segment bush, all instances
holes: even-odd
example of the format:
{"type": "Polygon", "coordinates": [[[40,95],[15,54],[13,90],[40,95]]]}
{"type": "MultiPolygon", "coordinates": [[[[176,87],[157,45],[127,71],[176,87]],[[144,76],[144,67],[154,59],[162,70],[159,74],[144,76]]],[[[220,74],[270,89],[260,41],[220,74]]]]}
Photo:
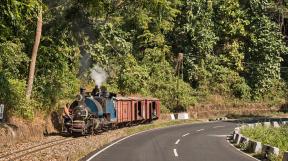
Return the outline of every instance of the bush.
{"type": "Polygon", "coordinates": [[[123,56],[121,60],[122,67],[120,70],[120,76],[118,84],[122,94],[128,94],[145,93],[144,91],[147,87],[146,83],[148,78],[148,74],[146,68],[138,65],[138,64],[135,58],[130,54],[126,55],[128,56],[123,56]]]}
{"type": "Polygon", "coordinates": [[[240,82],[238,83],[232,84],[231,88],[232,90],[233,95],[238,98],[243,99],[250,99],[251,97],[251,88],[246,84],[244,79],[242,78],[240,78],[240,82]]]}
{"type": "Polygon", "coordinates": [[[12,114],[29,119],[32,119],[34,116],[34,110],[33,110],[36,104],[32,101],[28,101],[25,96],[26,82],[22,80],[12,79],[6,79],[5,76],[0,74],[0,98],[1,103],[4,103],[6,107],[7,113],[12,114]]]}

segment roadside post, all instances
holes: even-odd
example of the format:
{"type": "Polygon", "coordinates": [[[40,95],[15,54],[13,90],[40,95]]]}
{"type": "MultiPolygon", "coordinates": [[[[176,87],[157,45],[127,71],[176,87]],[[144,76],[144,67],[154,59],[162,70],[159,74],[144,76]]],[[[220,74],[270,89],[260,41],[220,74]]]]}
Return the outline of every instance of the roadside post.
{"type": "Polygon", "coordinates": [[[0,121],[3,121],[4,119],[4,104],[0,104],[0,121]]]}

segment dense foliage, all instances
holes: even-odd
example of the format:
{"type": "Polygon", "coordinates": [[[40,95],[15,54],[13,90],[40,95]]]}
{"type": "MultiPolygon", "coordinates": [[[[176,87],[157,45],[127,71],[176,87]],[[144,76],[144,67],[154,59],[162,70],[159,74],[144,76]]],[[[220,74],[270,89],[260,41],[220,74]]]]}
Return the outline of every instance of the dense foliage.
{"type": "Polygon", "coordinates": [[[9,107],[9,112],[26,117],[33,117],[33,109],[51,109],[59,101],[74,96],[80,86],[90,84],[89,69],[96,65],[100,66],[107,71],[109,76],[105,85],[111,90],[126,95],[141,95],[159,97],[163,103],[162,110],[183,110],[192,105],[205,96],[216,94],[228,98],[248,100],[275,100],[285,98],[285,91],[287,80],[284,69],[288,61],[286,54],[288,50],[284,37],[286,32],[285,4],[272,0],[213,0],[151,0],[147,1],[117,0],[74,0],[46,1],[41,2],[36,0],[1,0],[0,12],[0,101],[9,107]],[[36,27],[37,15],[40,6],[44,7],[43,14],[43,28],[41,42],[37,59],[35,80],[33,90],[33,99],[28,101],[24,98],[29,65],[36,27]],[[184,53],[183,78],[175,73],[177,53],[184,53]],[[176,102],[180,102],[177,108],[176,102]]]}

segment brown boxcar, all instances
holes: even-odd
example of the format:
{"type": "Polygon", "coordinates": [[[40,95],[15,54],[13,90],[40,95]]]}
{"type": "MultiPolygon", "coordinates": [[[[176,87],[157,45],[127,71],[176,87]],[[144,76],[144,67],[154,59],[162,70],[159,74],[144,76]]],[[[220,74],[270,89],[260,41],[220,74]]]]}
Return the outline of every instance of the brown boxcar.
{"type": "Polygon", "coordinates": [[[145,119],[145,99],[137,97],[129,97],[132,101],[132,117],[133,121],[140,121],[145,119]]]}
{"type": "Polygon", "coordinates": [[[147,110],[146,115],[147,117],[146,118],[150,120],[159,118],[160,116],[160,100],[155,98],[146,98],[146,106],[147,110]]]}
{"type": "Polygon", "coordinates": [[[117,123],[122,123],[129,122],[133,121],[132,116],[132,100],[130,98],[124,97],[116,97],[115,100],[116,100],[115,105],[116,111],[117,123]]]}
{"type": "Polygon", "coordinates": [[[151,121],[160,117],[160,103],[159,99],[154,98],[150,98],[130,97],[116,97],[115,100],[115,106],[117,121],[117,123],[127,123],[143,121],[151,121]]]}

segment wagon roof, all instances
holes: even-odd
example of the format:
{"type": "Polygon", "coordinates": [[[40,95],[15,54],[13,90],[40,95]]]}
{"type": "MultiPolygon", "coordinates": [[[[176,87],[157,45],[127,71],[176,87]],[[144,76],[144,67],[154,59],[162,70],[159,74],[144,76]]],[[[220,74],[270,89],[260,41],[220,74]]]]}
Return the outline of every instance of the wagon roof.
{"type": "Polygon", "coordinates": [[[129,97],[130,99],[135,100],[145,100],[145,98],[141,97],[129,97]]]}
{"type": "Polygon", "coordinates": [[[159,99],[157,98],[156,98],[149,97],[144,99],[148,100],[159,101],[159,99]]]}
{"type": "Polygon", "coordinates": [[[115,97],[116,100],[130,100],[132,99],[128,97],[124,97],[120,96],[121,97],[115,97]]]}
{"type": "Polygon", "coordinates": [[[119,96],[114,98],[117,100],[146,100],[155,101],[159,101],[159,99],[158,98],[148,97],[129,97],[119,96]]]}

